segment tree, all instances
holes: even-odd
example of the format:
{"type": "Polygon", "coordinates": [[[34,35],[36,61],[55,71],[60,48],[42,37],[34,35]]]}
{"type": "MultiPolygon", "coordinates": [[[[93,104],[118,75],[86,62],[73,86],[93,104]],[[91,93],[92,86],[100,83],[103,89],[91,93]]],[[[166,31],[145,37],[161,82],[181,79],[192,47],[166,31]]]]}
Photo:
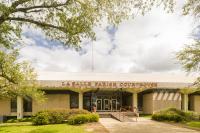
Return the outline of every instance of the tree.
{"type": "MultiPolygon", "coordinates": [[[[154,0],[149,0],[145,1],[141,0],[86,0],[1,0],[0,7],[0,43],[4,44],[7,48],[11,48],[14,46],[12,44],[21,40],[22,30],[22,25],[32,26],[36,29],[38,28],[42,29],[43,32],[50,41],[57,40],[62,44],[69,47],[73,47],[77,50],[80,49],[79,43],[81,42],[83,38],[90,38],[95,41],[95,34],[92,30],[94,26],[101,25],[103,18],[107,18],[108,24],[114,26],[118,25],[123,19],[127,19],[131,16],[135,16],[140,9],[142,14],[151,9],[151,7],[155,4],[154,0]],[[15,26],[12,25],[14,22],[15,26]],[[132,11],[134,13],[129,13],[132,11]]],[[[161,0],[161,2],[158,2],[157,5],[164,3],[165,7],[172,9],[175,3],[169,2],[169,0],[161,0]]]]}
{"type": "MultiPolygon", "coordinates": [[[[174,52],[174,58],[178,60],[177,64],[178,63],[181,64],[182,68],[183,71],[184,69],[187,74],[188,75],[192,73],[192,74],[196,73],[195,74],[199,73],[200,69],[200,41],[197,37],[193,37],[193,38],[195,42],[192,44],[185,44],[182,49],[176,52],[174,52]]],[[[200,1],[198,0],[188,0],[188,2],[182,7],[183,9],[183,15],[190,15],[192,16],[198,21],[200,17],[200,1]]],[[[199,90],[200,88],[200,77],[196,78],[198,79],[191,85],[193,86],[195,85],[199,90]]],[[[199,24],[197,28],[200,28],[200,26],[199,24]]]]}
{"type": "Polygon", "coordinates": [[[9,52],[9,51],[5,49],[6,50],[0,50],[0,99],[6,98],[10,98],[12,99],[16,97],[16,96],[20,96],[28,100],[31,98],[37,102],[38,103],[42,103],[47,99],[45,98],[44,97],[44,92],[38,90],[38,86],[36,82],[35,83],[37,76],[37,73],[32,72],[35,70],[31,67],[31,62],[29,61],[25,61],[21,63],[16,62],[17,58],[19,55],[18,49],[13,50],[9,52]]]}
{"type": "MultiPolygon", "coordinates": [[[[182,68],[183,71],[184,69],[187,74],[188,75],[192,73],[196,73],[197,71],[197,74],[200,70],[200,40],[197,38],[193,38],[195,41],[195,43],[191,44],[185,44],[182,49],[183,50],[180,50],[176,52],[174,52],[174,58],[178,60],[177,64],[181,64],[182,68]]],[[[192,86],[195,85],[199,88],[200,88],[200,77],[198,78],[197,79],[192,86]]]]}

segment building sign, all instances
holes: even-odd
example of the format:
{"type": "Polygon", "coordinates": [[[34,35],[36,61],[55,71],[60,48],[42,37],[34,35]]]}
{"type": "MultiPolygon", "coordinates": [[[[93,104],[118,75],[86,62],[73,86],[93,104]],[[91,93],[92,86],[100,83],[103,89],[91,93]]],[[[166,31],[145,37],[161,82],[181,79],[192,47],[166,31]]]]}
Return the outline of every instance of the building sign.
{"type": "Polygon", "coordinates": [[[115,87],[113,86],[129,87],[157,87],[157,83],[138,83],[122,82],[62,82],[62,86],[111,86],[115,87]]]}

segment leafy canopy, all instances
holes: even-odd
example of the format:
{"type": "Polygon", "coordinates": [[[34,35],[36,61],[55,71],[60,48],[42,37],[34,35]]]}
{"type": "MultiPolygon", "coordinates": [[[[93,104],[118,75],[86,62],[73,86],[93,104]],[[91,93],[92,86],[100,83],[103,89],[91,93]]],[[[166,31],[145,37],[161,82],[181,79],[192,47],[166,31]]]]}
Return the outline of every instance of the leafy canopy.
{"type": "Polygon", "coordinates": [[[4,51],[2,47],[1,46],[0,55],[0,99],[6,98],[10,98],[12,99],[16,97],[16,96],[20,96],[28,100],[31,98],[37,102],[38,103],[42,103],[47,99],[45,98],[44,97],[44,92],[38,90],[38,86],[36,82],[37,74],[33,72],[34,70],[31,66],[31,62],[29,61],[24,61],[20,63],[16,62],[17,58],[19,55],[18,49],[8,51],[8,50],[4,48],[4,51]]]}
{"type": "MultiPolygon", "coordinates": [[[[200,41],[198,38],[194,37],[193,38],[195,42],[192,44],[185,44],[182,49],[176,52],[174,52],[174,58],[178,60],[177,64],[178,63],[181,64],[182,68],[183,71],[184,69],[187,74],[188,75],[192,73],[192,74],[196,73],[195,74],[199,73],[200,69],[200,41]]],[[[188,0],[188,2],[182,7],[183,9],[183,15],[190,15],[192,16],[198,21],[200,17],[200,1],[198,0],[188,0]]],[[[196,85],[197,88],[200,89],[200,78],[199,76],[192,86],[195,85],[196,85]]],[[[199,28],[200,25],[199,24],[197,28],[199,28]]]]}
{"type": "Polygon", "coordinates": [[[22,26],[26,25],[30,27],[34,27],[35,29],[40,28],[45,35],[48,40],[52,41],[57,40],[65,46],[69,47],[73,47],[77,50],[80,49],[79,43],[81,42],[83,38],[90,38],[95,41],[95,34],[92,30],[94,26],[100,25],[104,18],[106,18],[109,25],[115,26],[119,24],[123,19],[127,19],[132,16],[133,18],[137,13],[138,11],[144,15],[147,11],[151,10],[152,6],[157,5],[164,4],[164,7],[173,10],[174,2],[170,0],[158,0],[156,3],[155,0],[0,0],[0,43],[4,44],[8,48],[12,48],[14,43],[18,42],[18,40],[21,40],[22,30],[22,26]],[[14,28],[13,23],[15,26],[14,28]]]}

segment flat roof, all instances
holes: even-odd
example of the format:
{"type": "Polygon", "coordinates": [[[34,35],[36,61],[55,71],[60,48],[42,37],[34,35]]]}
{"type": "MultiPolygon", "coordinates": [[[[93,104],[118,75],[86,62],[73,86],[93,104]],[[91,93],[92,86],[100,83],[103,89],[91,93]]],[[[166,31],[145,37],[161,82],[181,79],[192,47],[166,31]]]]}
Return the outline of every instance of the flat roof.
{"type": "Polygon", "coordinates": [[[129,82],[158,82],[177,83],[192,83],[199,77],[195,76],[177,75],[157,74],[147,74],[129,73],[99,73],[93,72],[95,73],[89,72],[63,72],[47,71],[43,71],[41,72],[37,72],[38,74],[38,79],[36,80],[57,81],[80,81],[104,81],[129,82]]]}

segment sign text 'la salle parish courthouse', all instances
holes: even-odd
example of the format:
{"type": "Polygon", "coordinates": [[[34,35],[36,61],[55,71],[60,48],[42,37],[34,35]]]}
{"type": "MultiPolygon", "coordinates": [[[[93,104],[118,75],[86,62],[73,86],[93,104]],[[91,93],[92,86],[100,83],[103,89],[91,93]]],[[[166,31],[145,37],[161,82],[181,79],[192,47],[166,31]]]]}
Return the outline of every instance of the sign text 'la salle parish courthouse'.
{"type": "MultiPolygon", "coordinates": [[[[94,82],[94,85],[97,86],[122,86],[137,87],[157,87],[157,83],[134,83],[120,82],[121,83],[113,82],[94,82]]],[[[92,86],[92,82],[62,82],[62,86],[92,86]]]]}

